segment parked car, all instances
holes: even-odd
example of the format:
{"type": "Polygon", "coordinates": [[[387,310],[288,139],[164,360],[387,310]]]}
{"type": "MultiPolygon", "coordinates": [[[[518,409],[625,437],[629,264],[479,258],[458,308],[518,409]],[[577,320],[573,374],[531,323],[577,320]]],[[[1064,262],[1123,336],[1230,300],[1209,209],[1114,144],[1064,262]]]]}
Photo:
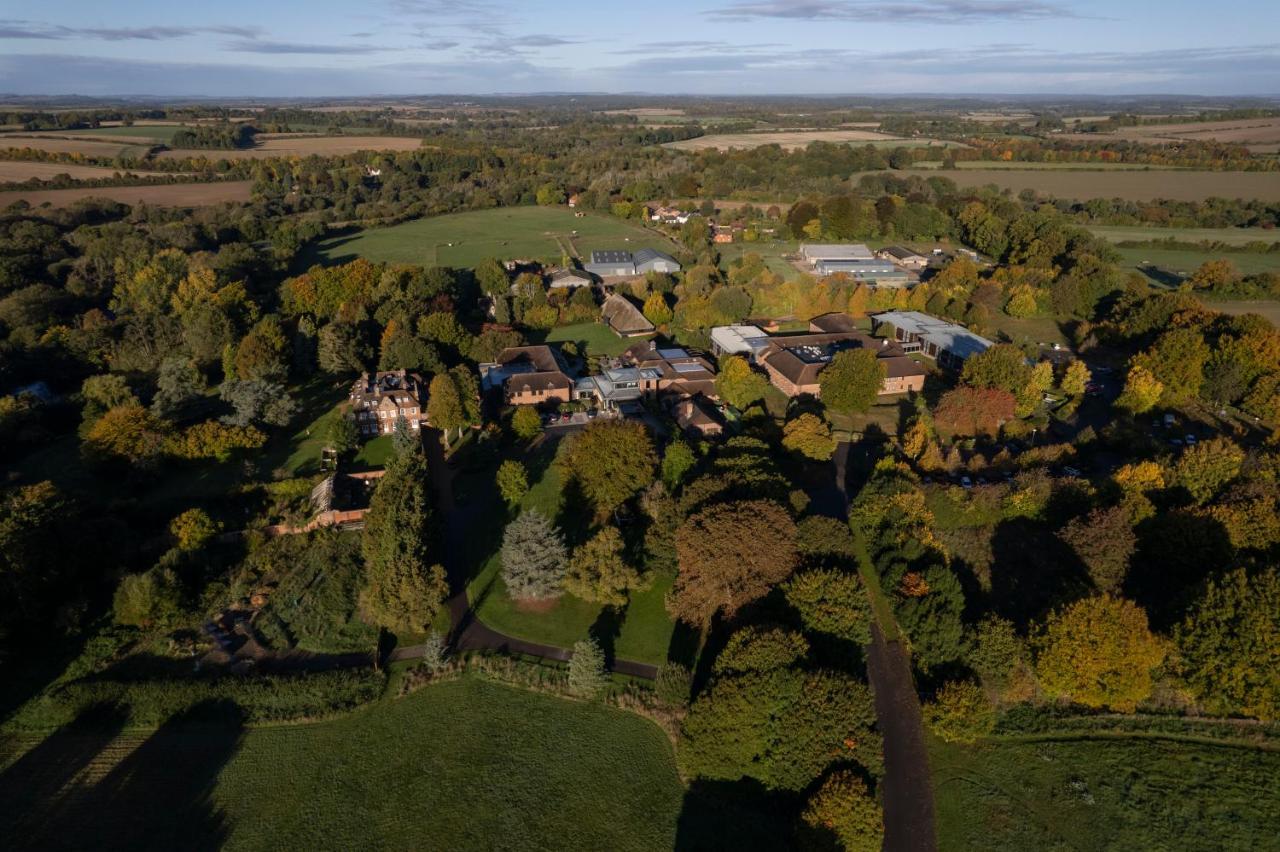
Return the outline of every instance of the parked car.
{"type": "Polygon", "coordinates": [[[1187,434],[1184,438],[1185,444],[1188,446],[1193,446],[1197,443],[1197,439],[1195,435],[1191,434],[1187,434]]]}
{"type": "Polygon", "coordinates": [[[560,415],[560,422],[567,422],[571,420],[572,415],[568,412],[565,412],[560,415]]]}
{"type": "Polygon", "coordinates": [[[1080,470],[1071,466],[1064,466],[1062,469],[1062,473],[1067,476],[1073,478],[1079,478],[1082,474],[1080,470]]]}
{"type": "Polygon", "coordinates": [[[965,489],[970,489],[973,487],[973,483],[969,476],[965,475],[960,478],[960,482],[961,486],[965,489]]]}
{"type": "Polygon", "coordinates": [[[597,412],[595,409],[591,409],[586,412],[587,418],[592,419],[597,416],[597,412]]]}

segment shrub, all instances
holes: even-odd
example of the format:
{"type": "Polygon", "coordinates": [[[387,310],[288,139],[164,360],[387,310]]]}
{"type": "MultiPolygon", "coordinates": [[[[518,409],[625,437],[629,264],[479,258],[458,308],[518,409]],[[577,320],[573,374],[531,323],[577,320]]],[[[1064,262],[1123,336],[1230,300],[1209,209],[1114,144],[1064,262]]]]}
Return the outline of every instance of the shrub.
{"type": "Polygon", "coordinates": [[[568,669],[568,685],[571,693],[583,698],[593,698],[603,690],[607,682],[604,653],[594,638],[588,637],[575,643],[568,669]]]}
{"type": "Polygon", "coordinates": [[[882,808],[870,794],[864,781],[852,771],[843,770],[832,773],[810,799],[802,815],[804,830],[802,835],[810,835],[806,847],[821,848],[829,843],[826,832],[833,834],[840,847],[849,852],[879,852],[883,842],[884,827],[882,808]]]}
{"type": "Polygon", "coordinates": [[[659,666],[654,685],[655,696],[660,703],[668,707],[682,707],[687,705],[690,699],[693,679],[693,674],[687,667],[679,663],[668,661],[659,666]]]}
{"type": "Polygon", "coordinates": [[[980,686],[972,681],[955,681],[944,684],[937,693],[933,702],[926,704],[924,711],[925,721],[934,732],[948,742],[972,743],[990,734],[995,724],[995,711],[980,686]]]}

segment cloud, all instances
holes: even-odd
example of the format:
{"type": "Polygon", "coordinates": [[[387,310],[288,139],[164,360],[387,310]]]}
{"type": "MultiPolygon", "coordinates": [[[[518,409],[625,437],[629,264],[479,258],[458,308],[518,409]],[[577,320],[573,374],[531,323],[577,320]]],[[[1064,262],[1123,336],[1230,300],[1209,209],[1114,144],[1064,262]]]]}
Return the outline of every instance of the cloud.
{"type": "Polygon", "coordinates": [[[611,50],[614,55],[648,55],[659,53],[686,51],[711,51],[719,53],[750,53],[764,49],[785,47],[783,43],[759,43],[737,44],[721,41],[706,41],[690,40],[685,41],[651,42],[641,43],[631,47],[611,50]]]}
{"type": "Polygon", "coordinates": [[[223,49],[232,52],[241,52],[282,55],[297,54],[335,55],[366,55],[394,49],[376,46],[297,43],[259,40],[255,39],[244,39],[225,43],[223,49]]]}
{"type": "Polygon", "coordinates": [[[262,30],[255,27],[227,26],[194,26],[184,27],[156,26],[121,28],[87,28],[45,24],[24,20],[0,20],[0,39],[64,40],[77,38],[110,41],[144,40],[151,41],[169,40],[209,34],[236,36],[246,39],[256,39],[262,30]]]}
{"type": "Polygon", "coordinates": [[[725,21],[743,21],[757,19],[786,19],[816,21],[835,20],[906,23],[968,24],[1002,20],[1025,20],[1075,18],[1077,14],[1059,4],[1037,0],[927,0],[920,2],[879,2],[874,0],[762,0],[762,2],[740,2],[705,13],[713,18],[725,21]]]}

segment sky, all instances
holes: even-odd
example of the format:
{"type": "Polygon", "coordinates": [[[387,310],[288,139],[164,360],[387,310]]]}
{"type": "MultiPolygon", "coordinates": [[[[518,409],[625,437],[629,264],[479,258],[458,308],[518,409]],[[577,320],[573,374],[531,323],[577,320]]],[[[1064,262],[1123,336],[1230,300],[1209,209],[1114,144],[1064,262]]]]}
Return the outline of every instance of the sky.
{"type": "Polygon", "coordinates": [[[563,92],[686,94],[1133,94],[1280,95],[1280,0],[703,0],[268,0],[185,3],[180,0],[4,0],[0,5],[0,93],[21,94],[296,97],[563,92]]]}

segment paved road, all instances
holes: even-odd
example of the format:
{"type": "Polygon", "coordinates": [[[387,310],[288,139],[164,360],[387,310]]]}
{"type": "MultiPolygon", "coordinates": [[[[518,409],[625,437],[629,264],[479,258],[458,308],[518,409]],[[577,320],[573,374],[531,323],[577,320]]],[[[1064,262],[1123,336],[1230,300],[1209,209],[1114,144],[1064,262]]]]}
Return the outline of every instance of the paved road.
{"type": "MultiPolygon", "coordinates": [[[[900,642],[886,640],[878,625],[872,622],[872,642],[865,649],[869,677],[874,693],[878,726],[884,739],[885,775],[881,784],[885,827],[883,849],[887,852],[934,852],[936,848],[936,831],[933,794],[920,704],[916,691],[908,653],[900,642]]],[[[844,501],[846,518],[848,513],[847,466],[850,444],[840,442],[832,459],[837,487],[844,501]]]]}
{"type": "MultiPolygon", "coordinates": [[[[517,653],[564,661],[572,657],[569,649],[510,637],[492,629],[477,618],[466,591],[467,578],[464,558],[466,537],[478,528],[468,509],[459,509],[454,502],[452,488],[452,474],[436,432],[432,430],[424,435],[428,466],[445,530],[445,566],[452,594],[447,602],[453,626],[449,639],[456,650],[492,650],[508,653],[517,653]]],[[[653,680],[657,674],[657,666],[615,658],[612,665],[614,672],[653,680]]],[[[423,655],[423,646],[406,646],[395,650],[390,656],[391,661],[417,658],[423,655]]]]}

